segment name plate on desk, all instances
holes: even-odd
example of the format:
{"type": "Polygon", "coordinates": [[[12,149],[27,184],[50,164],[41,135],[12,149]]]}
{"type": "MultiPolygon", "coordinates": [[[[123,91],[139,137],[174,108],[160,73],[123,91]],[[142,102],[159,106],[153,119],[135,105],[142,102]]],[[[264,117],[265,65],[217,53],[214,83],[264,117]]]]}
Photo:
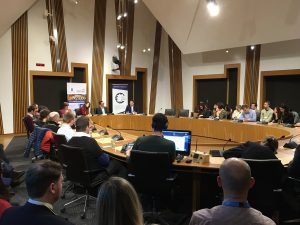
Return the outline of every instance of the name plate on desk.
{"type": "Polygon", "coordinates": [[[210,155],[208,153],[202,152],[193,152],[195,151],[191,152],[190,157],[192,158],[193,162],[200,163],[209,163],[210,159],[210,155]]]}

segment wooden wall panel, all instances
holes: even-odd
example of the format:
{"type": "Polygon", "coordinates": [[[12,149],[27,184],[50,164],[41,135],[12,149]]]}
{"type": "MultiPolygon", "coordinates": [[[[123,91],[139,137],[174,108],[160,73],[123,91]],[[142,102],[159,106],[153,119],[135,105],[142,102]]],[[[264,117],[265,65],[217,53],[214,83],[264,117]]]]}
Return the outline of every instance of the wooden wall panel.
{"type": "Polygon", "coordinates": [[[49,39],[52,65],[52,70],[56,72],[68,72],[68,64],[67,51],[66,42],[65,29],[64,20],[63,5],[62,0],[46,0],[46,7],[49,13],[47,20],[48,20],[48,28],[49,36],[54,36],[54,32],[53,30],[56,26],[57,30],[57,47],[56,49],[55,42],[49,39]],[[57,63],[58,59],[60,61],[59,66],[57,63]]]}
{"type": "Polygon", "coordinates": [[[1,104],[0,105],[0,134],[4,134],[3,123],[2,115],[1,104]]]}
{"type": "Polygon", "coordinates": [[[253,102],[257,102],[258,86],[259,76],[260,56],[260,51],[261,47],[260,45],[256,45],[254,50],[252,50],[250,46],[246,46],[246,68],[245,77],[244,98],[244,104],[250,105],[252,101],[253,102]]]}
{"type": "Polygon", "coordinates": [[[12,71],[13,93],[13,113],[14,129],[14,133],[24,133],[25,129],[22,122],[22,118],[26,115],[28,102],[28,28],[27,11],[11,26],[12,46],[12,71]]]}
{"type": "Polygon", "coordinates": [[[119,43],[125,45],[125,49],[119,49],[118,51],[119,55],[119,59],[121,63],[120,70],[120,75],[126,75],[130,76],[131,75],[132,53],[133,39],[134,19],[134,15],[135,5],[133,0],[115,0],[116,23],[117,35],[119,43]],[[121,13],[125,12],[125,10],[128,14],[128,15],[125,19],[124,16],[121,20],[117,20],[117,16],[121,13]],[[120,9],[121,4],[122,6],[123,9],[120,9]]]}
{"type": "Polygon", "coordinates": [[[169,35],[168,39],[169,53],[169,60],[170,76],[170,80],[171,100],[171,107],[174,109],[179,110],[183,108],[183,97],[182,76],[182,66],[181,51],[171,38],[169,35]]]}
{"type": "Polygon", "coordinates": [[[149,114],[154,114],[155,112],[156,99],[157,87],[158,76],[159,64],[160,54],[161,40],[162,28],[161,24],[157,21],[156,26],[155,40],[154,51],[153,61],[152,74],[151,88],[150,97],[149,110],[149,114]]]}
{"type": "Polygon", "coordinates": [[[94,23],[93,44],[93,48],[92,71],[92,91],[91,102],[92,108],[98,107],[98,101],[103,99],[102,98],[103,85],[104,59],[105,36],[106,13],[106,6],[107,0],[95,0],[94,23]]]}

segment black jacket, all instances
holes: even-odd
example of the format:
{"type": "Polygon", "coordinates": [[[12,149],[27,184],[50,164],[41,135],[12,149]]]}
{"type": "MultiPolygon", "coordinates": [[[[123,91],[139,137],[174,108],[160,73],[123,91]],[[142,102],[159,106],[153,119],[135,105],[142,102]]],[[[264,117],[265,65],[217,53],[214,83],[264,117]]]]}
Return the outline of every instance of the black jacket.
{"type": "Polygon", "coordinates": [[[288,169],[288,175],[292,177],[300,179],[300,146],[299,144],[295,151],[293,160],[290,163],[288,169]]]}
{"type": "Polygon", "coordinates": [[[12,207],[7,209],[3,214],[0,220],[0,225],[55,225],[71,225],[74,224],[61,217],[54,214],[51,210],[44,206],[40,206],[32,204],[27,202],[24,206],[18,207],[12,207]]]}
{"type": "Polygon", "coordinates": [[[57,133],[57,132],[59,128],[59,124],[53,121],[49,121],[42,127],[47,128],[51,130],[55,133],[57,133]]]}
{"type": "MultiPolygon", "coordinates": [[[[103,113],[102,108],[98,107],[97,109],[96,107],[94,113],[97,114],[102,115],[103,113]]],[[[105,113],[108,114],[109,113],[107,107],[104,107],[105,113]]]]}
{"type": "MultiPolygon", "coordinates": [[[[127,105],[126,110],[125,108],[125,113],[133,113],[131,109],[130,105],[127,105]]],[[[138,110],[136,106],[134,104],[133,108],[134,112],[138,113],[138,110]]]]}
{"type": "Polygon", "coordinates": [[[176,156],[176,152],[175,143],[162,137],[153,135],[149,136],[139,137],[136,141],[132,149],[136,150],[152,152],[167,152],[169,153],[170,161],[172,162],[174,161],[176,156]]]}

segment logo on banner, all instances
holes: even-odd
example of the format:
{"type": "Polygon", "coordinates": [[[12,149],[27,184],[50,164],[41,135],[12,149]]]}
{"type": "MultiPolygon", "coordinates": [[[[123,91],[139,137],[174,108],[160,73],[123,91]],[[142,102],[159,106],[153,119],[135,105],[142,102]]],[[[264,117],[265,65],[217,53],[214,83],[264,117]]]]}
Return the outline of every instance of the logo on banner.
{"type": "Polygon", "coordinates": [[[115,97],[115,101],[120,104],[124,103],[125,101],[125,97],[124,93],[117,93],[115,97]]]}

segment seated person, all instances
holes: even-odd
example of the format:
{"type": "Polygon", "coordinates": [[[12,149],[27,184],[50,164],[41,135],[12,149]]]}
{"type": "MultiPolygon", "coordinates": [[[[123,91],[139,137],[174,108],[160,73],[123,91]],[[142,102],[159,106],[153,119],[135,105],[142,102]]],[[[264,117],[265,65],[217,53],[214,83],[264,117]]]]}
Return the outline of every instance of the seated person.
{"type": "Polygon", "coordinates": [[[223,103],[219,102],[218,104],[217,102],[216,113],[216,117],[214,118],[223,119],[227,119],[227,115],[228,115],[225,109],[224,110],[224,106],[223,103]]]}
{"type": "Polygon", "coordinates": [[[250,109],[248,105],[243,105],[242,108],[243,111],[240,116],[239,120],[241,120],[245,122],[256,122],[256,112],[254,110],[250,109]]]}
{"type": "MultiPolygon", "coordinates": [[[[152,127],[153,131],[152,135],[148,136],[139,137],[135,142],[135,143],[132,149],[136,150],[152,152],[165,152],[169,153],[170,161],[172,162],[174,161],[176,156],[176,152],[175,143],[172,141],[168,140],[163,137],[162,131],[167,129],[168,125],[168,119],[164,114],[160,113],[157,113],[153,116],[152,121],[152,127]]],[[[130,156],[130,150],[125,153],[129,156],[130,156]]]]}
{"type": "Polygon", "coordinates": [[[127,177],[127,170],[118,162],[114,160],[110,160],[109,156],[104,152],[98,144],[96,140],[89,135],[90,131],[90,123],[89,118],[83,116],[78,118],[76,122],[76,132],[67,144],[70,146],[84,148],[87,162],[91,170],[95,169],[99,169],[104,168],[107,174],[100,173],[95,179],[99,179],[103,180],[103,178],[107,179],[107,176],[113,176],[111,175],[119,176],[125,178],[127,177]]]}
{"type": "Polygon", "coordinates": [[[137,114],[138,112],[138,110],[136,106],[135,105],[133,100],[130,100],[129,105],[128,104],[125,110],[125,114],[137,114]]]}
{"type": "Polygon", "coordinates": [[[296,123],[300,122],[299,116],[298,112],[291,110],[291,114],[293,115],[294,120],[294,124],[298,124],[296,123]]]}
{"type": "Polygon", "coordinates": [[[3,144],[0,144],[0,161],[1,177],[4,182],[5,186],[11,186],[13,187],[18,185],[22,183],[23,181],[22,177],[25,173],[25,171],[17,171],[10,163],[10,162],[6,156],[5,153],[3,144]]]}
{"type": "Polygon", "coordinates": [[[9,196],[10,198],[9,193],[7,187],[5,185],[2,180],[2,171],[0,166],[0,219],[3,213],[6,209],[11,207],[11,204],[9,202],[9,196]]]}
{"type": "Polygon", "coordinates": [[[281,119],[281,112],[279,107],[277,106],[276,106],[273,111],[272,123],[278,123],[282,121],[280,121],[281,119]]]}
{"type": "Polygon", "coordinates": [[[78,115],[85,116],[89,115],[90,103],[91,102],[86,102],[86,103],[82,105],[79,109],[78,115]]]}
{"type": "Polygon", "coordinates": [[[262,111],[261,109],[260,120],[262,122],[266,122],[268,123],[272,121],[273,115],[273,111],[270,107],[270,103],[269,101],[265,101],[264,104],[262,111]]]}
{"type": "Polygon", "coordinates": [[[288,107],[288,105],[287,107],[284,103],[282,104],[281,104],[279,108],[280,108],[281,116],[281,122],[284,124],[294,124],[294,117],[292,113],[290,111],[288,107]]]}
{"type": "Polygon", "coordinates": [[[208,108],[207,104],[204,104],[203,106],[203,110],[200,114],[199,112],[199,117],[202,118],[209,118],[212,114],[211,110],[208,108]]]}
{"type": "Polygon", "coordinates": [[[225,108],[226,114],[227,114],[226,119],[231,119],[232,114],[232,110],[229,105],[226,104],[224,110],[225,108]]]}
{"type": "Polygon", "coordinates": [[[257,107],[257,103],[253,103],[255,102],[251,103],[251,104],[250,108],[256,112],[256,117],[257,121],[260,121],[260,112],[257,107]]]}
{"type": "Polygon", "coordinates": [[[25,123],[29,133],[32,133],[34,129],[35,126],[34,121],[34,116],[35,108],[32,104],[31,106],[29,106],[27,110],[27,114],[24,118],[24,123],[25,123]]]}
{"type": "Polygon", "coordinates": [[[288,169],[288,175],[294,178],[300,179],[300,146],[299,144],[295,151],[293,159],[289,164],[288,169]]]}
{"type": "Polygon", "coordinates": [[[63,117],[65,113],[70,112],[71,114],[72,110],[70,109],[69,108],[69,103],[68,102],[64,102],[63,104],[63,108],[59,110],[60,117],[63,117]]]}
{"type": "Polygon", "coordinates": [[[239,225],[250,224],[271,225],[275,225],[275,222],[265,216],[259,211],[253,208],[251,208],[247,200],[248,195],[248,191],[254,186],[255,182],[254,178],[251,175],[251,171],[249,165],[245,162],[239,159],[235,158],[231,158],[224,161],[221,165],[217,179],[217,183],[223,190],[224,197],[222,205],[216,206],[210,209],[202,209],[197,211],[193,213],[190,223],[190,225],[206,225],[210,224],[219,225],[239,225]]]}
{"type": "Polygon", "coordinates": [[[52,112],[49,114],[49,118],[47,122],[44,126],[44,127],[49,129],[55,133],[57,133],[58,130],[60,125],[59,122],[59,113],[57,112],[52,112]]]}
{"type": "Polygon", "coordinates": [[[62,173],[62,169],[61,165],[55,162],[48,160],[42,160],[44,161],[39,161],[31,165],[27,171],[25,180],[26,184],[27,191],[29,196],[29,200],[23,206],[17,207],[13,207],[6,209],[2,216],[0,220],[0,225],[19,225],[23,224],[38,225],[73,225],[71,223],[61,217],[56,215],[53,210],[53,205],[60,197],[62,190],[63,177],[62,173]]]}
{"type": "Polygon", "coordinates": [[[35,121],[35,123],[38,127],[42,127],[47,124],[48,119],[49,117],[50,111],[47,109],[42,109],[44,110],[40,111],[40,115],[39,119],[35,121]]]}
{"type": "Polygon", "coordinates": [[[223,152],[223,156],[225,159],[233,157],[239,158],[254,159],[278,159],[275,155],[276,152],[278,148],[278,141],[275,137],[271,136],[269,136],[264,139],[260,144],[255,142],[251,142],[249,141],[238,146],[227,150],[223,152]]]}
{"type": "Polygon", "coordinates": [[[236,108],[232,114],[232,119],[234,120],[238,120],[240,118],[241,110],[242,112],[241,107],[241,105],[236,105],[236,108]]]}
{"type": "Polygon", "coordinates": [[[63,123],[59,129],[58,128],[57,134],[60,134],[65,135],[67,141],[69,141],[73,136],[75,132],[74,131],[72,128],[75,122],[75,117],[73,113],[69,112],[67,112],[66,114],[65,112],[63,119],[63,123]]]}
{"type": "Polygon", "coordinates": [[[105,115],[109,113],[107,107],[105,107],[104,101],[99,101],[99,107],[97,108],[95,108],[95,114],[101,115],[105,115]]]}
{"type": "Polygon", "coordinates": [[[96,225],[102,224],[119,225],[123,224],[130,225],[140,225],[144,224],[143,219],[143,215],[142,208],[140,203],[139,198],[135,190],[131,184],[127,180],[120,178],[116,177],[112,177],[107,181],[103,184],[102,184],[98,194],[96,208],[96,225]]]}

